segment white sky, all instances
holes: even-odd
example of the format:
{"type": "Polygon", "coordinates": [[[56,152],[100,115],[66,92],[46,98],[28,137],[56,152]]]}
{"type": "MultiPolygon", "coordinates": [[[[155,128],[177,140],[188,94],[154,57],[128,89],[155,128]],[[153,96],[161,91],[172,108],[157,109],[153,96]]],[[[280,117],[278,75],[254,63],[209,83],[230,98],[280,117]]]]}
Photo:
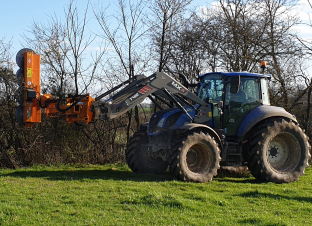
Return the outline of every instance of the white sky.
{"type": "MultiPolygon", "coordinates": [[[[308,24],[312,24],[312,10],[310,6],[307,1],[308,0],[300,0],[300,1],[296,9],[299,14],[300,18],[302,23],[308,24]]],[[[296,27],[296,31],[304,38],[311,38],[312,36],[312,27],[307,25],[299,25],[296,27]]]]}

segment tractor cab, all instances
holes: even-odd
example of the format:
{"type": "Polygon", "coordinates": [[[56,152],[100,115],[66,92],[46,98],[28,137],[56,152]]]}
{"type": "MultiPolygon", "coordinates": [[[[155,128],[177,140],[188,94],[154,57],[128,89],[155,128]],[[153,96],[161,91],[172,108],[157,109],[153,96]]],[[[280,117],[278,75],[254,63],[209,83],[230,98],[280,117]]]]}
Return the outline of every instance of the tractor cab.
{"type": "Polygon", "coordinates": [[[242,72],[236,72],[228,73],[217,72],[213,73],[208,73],[200,76],[200,86],[198,93],[198,97],[211,105],[213,122],[212,127],[217,130],[222,128],[227,136],[235,136],[242,121],[249,112],[261,105],[270,105],[269,100],[267,81],[270,77],[270,75],[266,75],[242,72]]]}

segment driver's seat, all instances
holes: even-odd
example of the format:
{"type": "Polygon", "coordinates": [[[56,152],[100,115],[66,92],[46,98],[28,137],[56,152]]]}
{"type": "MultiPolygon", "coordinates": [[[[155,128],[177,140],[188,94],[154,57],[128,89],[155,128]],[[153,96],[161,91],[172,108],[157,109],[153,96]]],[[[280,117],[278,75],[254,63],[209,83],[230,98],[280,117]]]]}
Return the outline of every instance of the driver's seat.
{"type": "Polygon", "coordinates": [[[232,109],[234,108],[238,108],[243,107],[241,106],[248,102],[247,98],[247,94],[244,91],[240,90],[239,91],[237,94],[231,94],[230,99],[230,100],[229,104],[232,109]]]}

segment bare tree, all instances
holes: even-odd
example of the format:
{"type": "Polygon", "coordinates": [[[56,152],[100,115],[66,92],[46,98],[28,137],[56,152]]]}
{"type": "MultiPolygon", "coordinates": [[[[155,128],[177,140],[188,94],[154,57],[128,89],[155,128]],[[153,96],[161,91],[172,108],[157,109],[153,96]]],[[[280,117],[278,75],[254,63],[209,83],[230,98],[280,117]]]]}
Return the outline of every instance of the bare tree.
{"type": "Polygon", "coordinates": [[[0,40],[0,67],[3,68],[12,68],[12,62],[10,61],[11,55],[10,50],[12,46],[12,45],[11,41],[6,42],[6,37],[1,37],[0,40]]]}
{"type": "Polygon", "coordinates": [[[18,130],[16,121],[15,117],[16,103],[15,105],[16,89],[17,87],[16,82],[17,80],[13,72],[14,64],[12,61],[12,56],[11,51],[12,45],[11,41],[7,42],[5,37],[1,37],[0,40],[0,157],[0,166],[4,166],[14,168],[16,167],[16,165],[12,157],[12,156],[19,146],[22,141],[18,130]]]}
{"type": "Polygon", "coordinates": [[[74,0],[71,0],[68,6],[64,11],[65,22],[55,16],[51,16],[47,24],[33,22],[30,33],[34,38],[24,35],[24,38],[30,47],[36,50],[42,57],[43,68],[42,70],[44,73],[42,77],[47,79],[45,90],[49,89],[54,95],[63,96],[67,93],[72,92],[77,95],[80,93],[90,91],[90,86],[95,82],[98,67],[101,59],[105,53],[104,49],[93,58],[91,54],[87,57],[87,49],[94,40],[96,36],[87,31],[87,23],[88,19],[87,15],[88,11],[88,3],[82,18],[81,18],[74,0]],[[89,64],[86,58],[89,58],[89,64]]]}
{"type": "Polygon", "coordinates": [[[276,91],[275,96],[280,96],[282,101],[282,106],[288,109],[289,105],[289,94],[296,77],[293,75],[299,70],[294,67],[299,63],[296,59],[301,58],[301,48],[297,45],[295,37],[296,36],[291,29],[300,21],[297,15],[293,15],[293,8],[297,3],[297,1],[273,0],[265,0],[263,3],[263,9],[266,20],[266,30],[265,34],[268,38],[268,45],[266,45],[264,49],[266,52],[272,66],[270,69],[277,86],[275,90],[276,91]]]}
{"type": "MultiPolygon", "coordinates": [[[[147,43],[144,39],[146,32],[142,19],[144,8],[144,0],[139,0],[134,2],[130,1],[118,0],[118,9],[117,14],[113,15],[113,16],[107,13],[107,8],[95,12],[96,17],[103,31],[103,33],[99,35],[109,42],[114,50],[111,54],[108,62],[111,68],[105,72],[112,78],[118,82],[125,79],[121,76],[126,74],[129,80],[131,78],[136,74],[140,74],[145,70],[148,63],[148,59],[144,57],[146,54],[146,47],[147,43]],[[111,17],[117,26],[115,28],[111,28],[109,24],[111,17]],[[118,64],[114,63],[118,60],[118,64]]],[[[130,129],[132,117],[132,109],[128,113],[127,140],[128,142],[130,135],[130,129]]],[[[134,118],[135,118],[137,130],[139,129],[140,122],[139,121],[138,107],[136,105],[134,118]]]]}
{"type": "Polygon", "coordinates": [[[226,1],[219,1],[220,8],[215,16],[218,22],[216,26],[219,26],[218,31],[220,28],[224,30],[218,33],[217,39],[220,40],[219,51],[220,49],[220,59],[222,62],[224,68],[229,71],[254,71],[258,63],[265,53],[263,53],[261,45],[263,41],[263,33],[266,25],[260,22],[263,21],[260,10],[257,2],[246,0],[228,0],[226,1]]]}
{"type": "Polygon", "coordinates": [[[150,8],[152,12],[152,18],[150,18],[149,23],[151,28],[151,35],[153,42],[153,44],[156,48],[159,60],[158,63],[158,71],[162,71],[166,65],[172,42],[171,41],[171,37],[173,34],[174,29],[177,29],[177,24],[178,20],[183,12],[185,12],[186,8],[193,0],[155,0],[150,2],[150,8]]]}
{"type": "MultiPolygon", "coordinates": [[[[295,99],[290,105],[289,109],[293,111],[297,116],[301,122],[307,134],[311,136],[311,122],[310,124],[311,116],[311,110],[312,106],[311,102],[312,94],[312,81],[309,62],[311,61],[312,51],[312,43],[310,38],[303,38],[299,36],[295,36],[301,45],[302,49],[302,55],[301,60],[300,69],[299,76],[301,79],[301,86],[297,88],[298,94],[295,99]],[[306,67],[303,67],[307,61],[308,62],[306,67]]],[[[311,20],[308,22],[301,22],[301,24],[312,28],[312,24],[311,20]]],[[[310,0],[307,0],[307,4],[309,5],[312,11],[312,4],[310,0]]],[[[309,17],[310,19],[310,14],[309,17]]]]}
{"type": "MultiPolygon", "coordinates": [[[[11,54],[12,42],[10,41],[6,41],[6,37],[1,37],[0,40],[0,106],[11,105],[13,104],[11,103],[15,100],[17,89],[17,84],[16,86],[17,79],[14,73],[13,73],[15,62],[12,62],[12,52],[11,54]]],[[[12,114],[9,115],[13,117],[10,119],[14,118],[12,114]]],[[[9,106],[13,108],[15,107],[13,106],[9,106]]]]}

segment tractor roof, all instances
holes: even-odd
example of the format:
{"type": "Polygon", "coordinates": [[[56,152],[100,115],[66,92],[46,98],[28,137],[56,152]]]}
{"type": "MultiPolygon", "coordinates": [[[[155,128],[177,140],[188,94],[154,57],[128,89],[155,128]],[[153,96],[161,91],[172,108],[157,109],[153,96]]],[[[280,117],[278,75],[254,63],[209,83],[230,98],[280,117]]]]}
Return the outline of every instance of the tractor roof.
{"type": "Polygon", "coordinates": [[[248,72],[211,72],[201,75],[199,75],[200,78],[208,75],[218,74],[226,76],[236,76],[241,75],[239,76],[254,77],[260,77],[271,78],[271,75],[269,74],[250,73],[248,72]]]}

